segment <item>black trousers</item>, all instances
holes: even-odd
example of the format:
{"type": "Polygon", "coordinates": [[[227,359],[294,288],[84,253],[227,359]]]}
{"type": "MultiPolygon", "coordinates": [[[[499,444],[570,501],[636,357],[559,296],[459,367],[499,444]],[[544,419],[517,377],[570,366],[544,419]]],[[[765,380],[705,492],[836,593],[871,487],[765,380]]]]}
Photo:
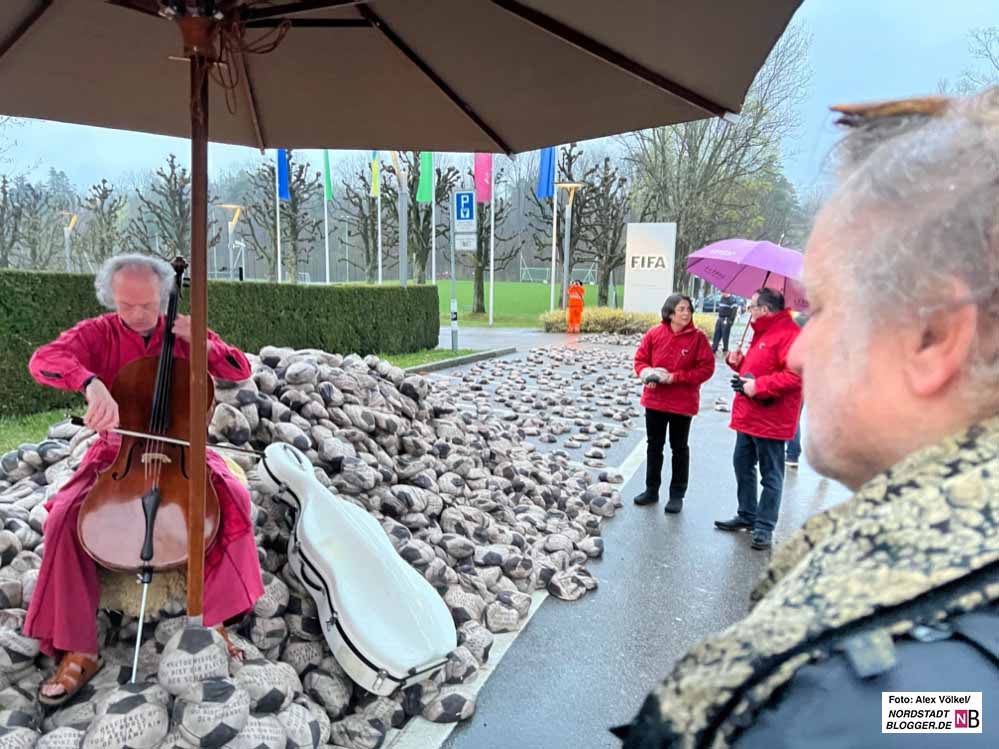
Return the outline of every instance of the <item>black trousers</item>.
{"type": "Polygon", "coordinates": [[[723,351],[728,352],[729,348],[729,339],[734,320],[731,318],[725,318],[719,317],[716,321],[713,337],[712,346],[712,350],[716,352],[720,343],[723,338],[723,351]]]}
{"type": "Polygon", "coordinates": [[[661,475],[664,458],[665,441],[668,433],[672,458],[671,463],[671,477],[669,491],[670,498],[683,498],[687,489],[689,474],[689,453],[688,440],[692,417],[647,408],[645,412],[647,436],[647,462],[646,487],[657,492],[661,485],[661,475]]]}

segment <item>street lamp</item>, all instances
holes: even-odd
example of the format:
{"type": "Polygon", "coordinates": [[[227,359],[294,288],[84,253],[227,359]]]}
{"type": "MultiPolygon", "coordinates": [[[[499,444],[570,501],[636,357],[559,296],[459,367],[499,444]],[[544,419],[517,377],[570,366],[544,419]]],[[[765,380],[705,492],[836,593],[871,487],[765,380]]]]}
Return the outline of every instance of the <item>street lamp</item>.
{"type": "Polygon", "coordinates": [[[555,183],[555,187],[567,190],[567,199],[565,209],[565,230],[563,248],[564,261],[562,291],[562,309],[567,308],[570,261],[569,255],[570,249],[571,220],[572,204],[576,190],[585,186],[585,183],[575,182],[561,182],[555,183]]]}
{"type": "Polygon", "coordinates": [[[218,204],[219,208],[233,212],[232,216],[228,223],[228,268],[231,281],[233,278],[234,267],[233,248],[233,244],[235,236],[235,229],[241,214],[242,207],[237,204],[218,204]]]}

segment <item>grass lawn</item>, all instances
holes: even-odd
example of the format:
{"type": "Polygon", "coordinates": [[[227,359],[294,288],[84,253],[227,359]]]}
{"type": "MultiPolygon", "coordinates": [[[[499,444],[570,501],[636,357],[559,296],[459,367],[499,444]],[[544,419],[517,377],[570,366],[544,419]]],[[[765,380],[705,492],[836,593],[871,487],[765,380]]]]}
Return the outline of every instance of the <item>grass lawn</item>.
{"type": "MultiPolygon", "coordinates": [[[[515,327],[538,328],[542,327],[538,317],[549,310],[550,288],[547,284],[519,282],[495,282],[494,327],[515,327]]],[[[479,327],[488,325],[488,312],[472,314],[473,280],[456,281],[459,326],[479,327]]],[[[445,327],[450,324],[450,281],[440,280],[438,284],[439,304],[441,325],[445,327]]],[[[596,306],[598,290],[596,286],[586,286],[585,305],[596,306]]],[[[484,291],[487,310],[489,289],[487,280],[484,291]]],[[[618,300],[623,299],[623,286],[618,285],[618,300]]],[[[560,299],[561,288],[556,286],[556,305],[560,299]]]]}
{"type": "Polygon", "coordinates": [[[15,448],[24,443],[37,443],[46,438],[49,427],[71,415],[82,415],[83,410],[78,411],[54,410],[18,417],[6,417],[0,418],[0,455],[15,448]]]}
{"type": "Polygon", "coordinates": [[[477,353],[478,349],[459,349],[456,354],[448,348],[428,350],[407,354],[378,354],[379,358],[386,360],[399,367],[404,368],[437,362],[456,357],[477,353]]]}

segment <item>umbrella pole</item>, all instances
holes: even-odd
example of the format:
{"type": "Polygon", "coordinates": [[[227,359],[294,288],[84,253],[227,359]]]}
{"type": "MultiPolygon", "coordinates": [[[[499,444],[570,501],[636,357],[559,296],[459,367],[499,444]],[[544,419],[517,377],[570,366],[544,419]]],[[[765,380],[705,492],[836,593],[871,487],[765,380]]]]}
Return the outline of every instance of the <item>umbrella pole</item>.
{"type": "MultiPolygon", "coordinates": [[[[738,349],[739,352],[742,353],[742,349],[745,341],[746,335],[751,326],[748,322],[743,331],[740,341],[738,349]]],[[[766,284],[772,272],[768,271],[767,272],[761,287],[762,288],[766,287],[766,284]]],[[[750,323],[752,318],[750,312],[750,323]]]]}
{"type": "Polygon", "coordinates": [[[210,19],[186,17],[180,21],[185,41],[185,50],[190,60],[191,89],[192,223],[190,276],[191,339],[190,354],[190,456],[189,471],[187,612],[190,623],[201,625],[203,616],[205,490],[207,479],[205,422],[207,410],[207,352],[206,329],[207,295],[207,170],[209,57],[205,53],[213,54],[216,23],[210,19]]]}

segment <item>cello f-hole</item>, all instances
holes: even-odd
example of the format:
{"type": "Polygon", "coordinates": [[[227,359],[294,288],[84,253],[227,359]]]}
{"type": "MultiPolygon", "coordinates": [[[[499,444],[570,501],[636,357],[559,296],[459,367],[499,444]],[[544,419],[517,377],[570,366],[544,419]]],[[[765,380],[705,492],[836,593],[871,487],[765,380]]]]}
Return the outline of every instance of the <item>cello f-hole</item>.
{"type": "Polygon", "coordinates": [[[133,443],[129,450],[125,466],[122,472],[115,471],[111,476],[112,479],[117,481],[122,480],[129,474],[135,450],[139,448],[139,443],[133,443]]]}

